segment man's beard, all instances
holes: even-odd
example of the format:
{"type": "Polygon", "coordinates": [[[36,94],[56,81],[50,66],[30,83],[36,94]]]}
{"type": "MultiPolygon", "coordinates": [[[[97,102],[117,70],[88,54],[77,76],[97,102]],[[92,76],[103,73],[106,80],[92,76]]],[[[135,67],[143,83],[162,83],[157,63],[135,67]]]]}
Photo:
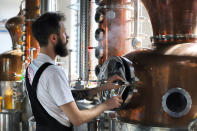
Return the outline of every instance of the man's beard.
{"type": "Polygon", "coordinates": [[[55,53],[61,57],[64,57],[68,55],[68,51],[66,46],[67,42],[66,40],[66,44],[62,42],[63,41],[59,38],[61,37],[58,37],[58,41],[56,45],[55,44],[54,49],[55,53]]]}

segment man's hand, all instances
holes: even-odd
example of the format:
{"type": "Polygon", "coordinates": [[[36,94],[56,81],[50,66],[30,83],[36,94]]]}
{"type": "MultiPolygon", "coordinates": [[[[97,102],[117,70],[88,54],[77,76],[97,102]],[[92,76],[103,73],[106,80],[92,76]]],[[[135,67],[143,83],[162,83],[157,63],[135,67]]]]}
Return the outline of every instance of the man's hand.
{"type": "Polygon", "coordinates": [[[119,96],[113,96],[111,99],[107,100],[103,103],[106,107],[106,110],[109,110],[120,107],[122,102],[123,102],[122,97],[118,95],[119,96]]]}

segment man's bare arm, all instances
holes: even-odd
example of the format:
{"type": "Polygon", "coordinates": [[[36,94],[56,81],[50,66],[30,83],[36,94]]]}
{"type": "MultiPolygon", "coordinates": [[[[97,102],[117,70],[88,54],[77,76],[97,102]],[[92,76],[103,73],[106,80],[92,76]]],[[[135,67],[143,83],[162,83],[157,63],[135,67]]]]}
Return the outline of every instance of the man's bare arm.
{"type": "Polygon", "coordinates": [[[79,110],[75,102],[71,102],[63,105],[59,107],[64,111],[64,112],[69,119],[73,125],[78,126],[82,124],[83,123],[91,121],[93,119],[99,115],[105,110],[109,110],[111,109],[120,107],[120,106],[122,102],[121,96],[114,96],[114,97],[108,100],[101,104],[96,106],[91,109],[85,110],[79,110]]]}

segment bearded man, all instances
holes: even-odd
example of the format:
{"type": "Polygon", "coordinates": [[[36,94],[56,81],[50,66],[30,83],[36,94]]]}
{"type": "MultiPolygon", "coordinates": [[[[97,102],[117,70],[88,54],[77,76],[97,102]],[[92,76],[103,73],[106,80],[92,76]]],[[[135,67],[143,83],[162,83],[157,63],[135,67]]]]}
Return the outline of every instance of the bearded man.
{"type": "MultiPolygon", "coordinates": [[[[121,104],[122,100],[120,96],[115,96],[101,104],[96,106],[91,109],[85,110],[79,110],[76,104],[74,99],[70,88],[68,82],[65,72],[59,67],[55,63],[55,59],[57,55],[63,57],[68,55],[67,47],[69,37],[66,32],[64,24],[65,18],[63,14],[57,13],[45,13],[38,18],[32,25],[32,32],[35,37],[39,43],[40,47],[40,52],[37,58],[31,62],[26,71],[26,86],[34,117],[36,121],[36,131],[72,131],[72,124],[77,126],[83,123],[91,121],[94,118],[99,115],[105,110],[109,110],[114,108],[118,108],[121,104]]],[[[111,82],[114,80],[110,80],[105,86],[116,86],[111,82]]],[[[118,79],[118,77],[114,77],[111,79],[118,79]]]]}

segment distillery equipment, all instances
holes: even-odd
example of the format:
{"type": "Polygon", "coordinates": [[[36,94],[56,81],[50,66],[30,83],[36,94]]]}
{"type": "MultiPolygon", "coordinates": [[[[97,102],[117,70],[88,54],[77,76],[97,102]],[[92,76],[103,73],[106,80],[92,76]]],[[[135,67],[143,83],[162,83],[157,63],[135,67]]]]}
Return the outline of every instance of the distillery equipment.
{"type": "Polygon", "coordinates": [[[33,36],[31,29],[31,26],[33,22],[34,22],[36,18],[38,18],[40,14],[41,0],[26,0],[25,9],[25,21],[26,27],[25,31],[26,31],[25,35],[25,39],[24,41],[26,42],[25,55],[25,59],[29,62],[37,57],[39,52],[39,45],[37,41],[33,36]]]}
{"type": "Polygon", "coordinates": [[[22,30],[24,22],[24,16],[22,15],[23,11],[22,12],[22,8],[20,5],[20,11],[18,15],[8,20],[5,25],[8,31],[11,36],[12,42],[12,50],[5,52],[4,53],[0,55],[0,95],[2,98],[2,104],[1,108],[4,109],[15,109],[20,110],[20,104],[23,98],[23,92],[22,83],[20,82],[23,76],[22,75],[22,67],[23,65],[22,56],[24,53],[22,50],[24,43],[22,40],[23,32],[22,30]]]}
{"type": "MultiPolygon", "coordinates": [[[[153,35],[151,39],[155,49],[144,49],[133,51],[115,59],[125,58],[132,64],[128,66],[133,68],[134,76],[135,78],[132,83],[137,92],[132,94],[131,98],[127,98],[127,103],[121,108],[117,112],[119,116],[117,121],[115,123],[117,131],[125,129],[130,130],[188,130],[188,126],[196,117],[197,97],[195,94],[196,90],[196,78],[197,72],[196,68],[197,64],[197,46],[196,42],[197,36],[196,31],[197,1],[171,0],[166,1],[160,0],[142,0],[143,3],[148,12],[151,22],[153,30],[153,35]]],[[[125,68],[125,64],[121,65],[119,60],[115,60],[115,64],[116,66],[104,63],[101,68],[114,69],[113,74],[123,74],[123,78],[127,76],[131,73],[126,68],[125,74],[121,73],[121,68],[125,68]]],[[[106,71],[104,76],[105,80],[111,72],[106,71]]],[[[109,58],[108,63],[113,63],[114,59],[109,58]]],[[[112,92],[108,92],[109,93],[104,95],[107,96],[112,92]]],[[[124,80],[129,80],[129,77],[124,80]]],[[[100,72],[98,76],[100,76],[100,72]]]]}
{"type": "Polygon", "coordinates": [[[4,111],[0,112],[0,131],[20,131],[22,130],[21,117],[21,113],[16,110],[6,110],[8,111],[4,111]]]}
{"type": "Polygon", "coordinates": [[[0,55],[0,87],[1,107],[1,113],[0,111],[1,119],[1,124],[0,128],[4,131],[17,131],[22,129],[22,127],[25,131],[28,127],[28,122],[27,120],[30,115],[31,117],[31,111],[28,104],[27,99],[24,99],[26,95],[25,92],[25,88],[23,84],[23,76],[26,67],[30,61],[34,59],[38,55],[39,49],[38,43],[32,35],[31,28],[31,23],[39,16],[40,12],[40,0],[33,1],[29,0],[22,0],[20,7],[20,11],[18,15],[14,17],[9,19],[6,23],[6,27],[11,37],[12,41],[12,50],[5,52],[0,55]],[[20,129],[19,127],[20,124],[20,129]]]}
{"type": "Polygon", "coordinates": [[[24,43],[22,40],[23,31],[22,33],[22,27],[24,23],[24,18],[22,15],[22,9],[21,9],[18,15],[10,19],[6,22],[6,27],[9,32],[11,36],[12,42],[12,49],[14,50],[8,51],[0,55],[0,80],[3,81],[18,81],[21,79],[22,69],[22,57],[23,53],[21,49],[24,43]]]}
{"type": "Polygon", "coordinates": [[[29,126],[29,130],[27,131],[35,131],[36,129],[36,122],[33,116],[28,119],[29,126]]]}
{"type": "Polygon", "coordinates": [[[98,28],[95,32],[95,39],[99,42],[98,46],[95,51],[96,52],[96,56],[99,60],[99,64],[102,65],[108,57],[113,56],[120,56],[129,52],[132,50],[131,41],[131,35],[132,33],[130,29],[131,27],[131,22],[129,21],[131,18],[131,14],[133,10],[133,9],[129,1],[130,0],[115,0],[111,1],[103,0],[97,1],[98,0],[95,1],[98,6],[96,10],[95,17],[95,21],[99,24],[98,28]]]}
{"type": "Polygon", "coordinates": [[[191,122],[190,123],[188,127],[188,129],[189,131],[193,131],[197,130],[197,119],[195,119],[191,122]]]}
{"type": "Polygon", "coordinates": [[[0,94],[1,100],[0,123],[1,123],[0,127],[0,131],[19,131],[22,129],[21,112],[21,106],[24,96],[24,91],[21,80],[23,77],[22,73],[23,65],[22,57],[24,53],[22,50],[24,43],[22,39],[23,33],[24,18],[22,9],[20,6],[20,11],[18,15],[8,20],[5,25],[11,37],[12,41],[12,50],[5,52],[2,54],[0,54],[0,94]]]}
{"type": "MultiPolygon", "coordinates": [[[[131,19],[133,11],[133,1],[127,0],[114,0],[110,1],[104,0],[97,0],[95,1],[98,6],[96,10],[95,16],[95,20],[98,24],[98,27],[95,32],[95,38],[98,42],[98,45],[95,50],[95,55],[97,59],[98,57],[99,63],[95,69],[95,73],[97,76],[100,82],[101,83],[111,77],[115,74],[119,74],[125,80],[126,80],[125,73],[124,75],[125,69],[125,67],[120,67],[126,64],[125,60],[126,61],[128,61],[124,58],[118,57],[110,57],[113,56],[121,56],[133,50],[132,45],[132,38],[131,36],[132,32],[131,28],[132,24],[131,19]]],[[[114,95],[108,95],[112,93],[120,94],[125,90],[127,86],[124,86],[122,89],[114,91],[115,90],[108,91],[101,93],[102,97],[100,97],[101,101],[103,101],[109,98],[114,95]]],[[[129,66],[126,66],[126,67],[130,71],[129,66]]],[[[132,74],[127,73],[129,74],[128,76],[132,74]]]]}

